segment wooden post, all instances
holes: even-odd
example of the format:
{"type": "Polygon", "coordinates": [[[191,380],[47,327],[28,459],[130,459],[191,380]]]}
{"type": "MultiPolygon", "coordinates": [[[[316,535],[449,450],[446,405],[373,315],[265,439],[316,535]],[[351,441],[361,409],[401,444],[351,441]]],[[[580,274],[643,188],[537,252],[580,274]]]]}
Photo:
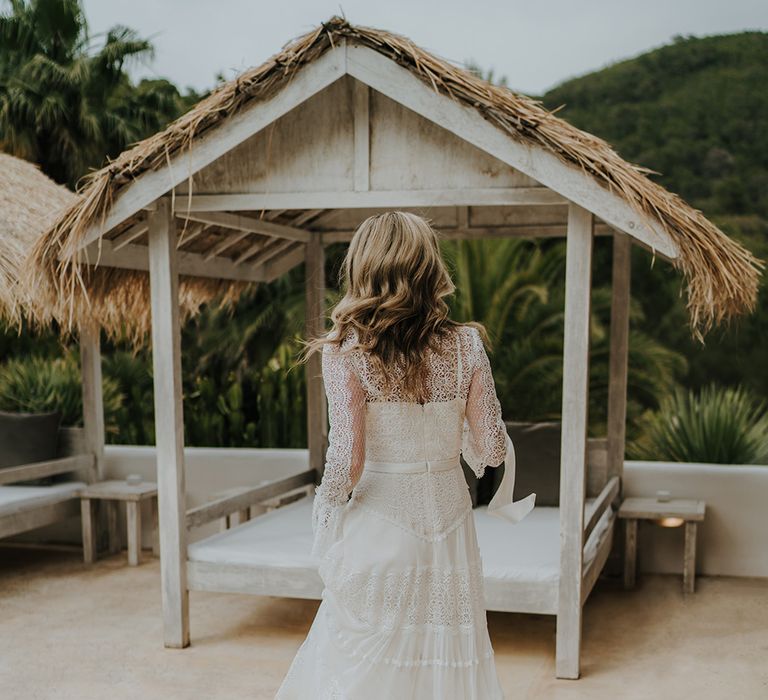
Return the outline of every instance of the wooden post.
{"type": "Polygon", "coordinates": [[[136,566],[140,563],[141,555],[141,531],[142,527],[141,512],[141,502],[137,500],[135,501],[126,501],[127,540],[129,565],[136,566]]]}
{"type": "Polygon", "coordinates": [[[94,523],[96,515],[96,504],[92,499],[86,498],[81,498],[81,520],[82,538],[84,561],[87,564],[91,564],[96,560],[97,552],[94,523]]]}
{"type": "Polygon", "coordinates": [[[189,611],[186,572],[186,518],[183,419],[177,261],[174,219],[168,200],[160,200],[155,210],[149,212],[149,265],[151,292],[155,419],[159,513],[161,580],[165,647],[183,648],[189,644],[189,611]]]}
{"type": "MultiPolygon", "coordinates": [[[[322,377],[321,354],[315,353],[308,359],[306,371],[307,395],[307,430],[310,468],[315,469],[317,483],[322,478],[327,440],[327,406],[322,377]]],[[[305,279],[306,285],[306,307],[305,328],[307,337],[315,337],[324,331],[324,297],[325,291],[324,268],[324,252],[320,234],[314,233],[306,245],[305,279]]]]}
{"type": "Polygon", "coordinates": [[[610,340],[609,380],[607,429],[608,449],[608,471],[607,478],[614,476],[622,477],[625,448],[628,366],[628,345],[629,333],[631,240],[626,234],[614,233],[613,239],[612,290],[610,340]]]}
{"type": "Polygon", "coordinates": [[[638,523],[637,519],[631,518],[625,520],[625,542],[624,579],[624,588],[629,589],[634,587],[636,579],[637,538],[638,528],[638,523]]]}
{"type": "Polygon", "coordinates": [[[693,593],[695,589],[696,548],[697,526],[697,521],[685,521],[685,528],[684,554],[683,575],[683,587],[684,593],[693,593]]]}
{"type": "Polygon", "coordinates": [[[589,211],[571,202],[568,213],[565,308],[561,447],[560,538],[561,545],[556,644],[556,675],[560,678],[578,679],[581,638],[584,511],[588,414],[589,338],[593,217],[589,211]]]}
{"type": "Polygon", "coordinates": [[[353,86],[354,122],[354,191],[368,191],[370,187],[370,122],[369,118],[370,90],[368,86],[360,81],[354,80],[353,86]]]}
{"type": "Polygon", "coordinates": [[[86,451],[94,455],[95,461],[88,475],[88,482],[92,483],[102,479],[104,471],[103,465],[105,436],[102,376],[100,345],[100,333],[98,327],[84,322],[80,327],[80,346],[84,439],[86,451]]]}

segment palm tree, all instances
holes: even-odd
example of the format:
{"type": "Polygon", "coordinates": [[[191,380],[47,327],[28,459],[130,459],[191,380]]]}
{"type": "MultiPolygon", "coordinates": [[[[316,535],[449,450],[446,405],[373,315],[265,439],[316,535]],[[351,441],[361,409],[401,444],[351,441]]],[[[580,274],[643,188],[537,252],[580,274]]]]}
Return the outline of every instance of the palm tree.
{"type": "MultiPolygon", "coordinates": [[[[477,320],[486,326],[494,350],[491,358],[498,392],[506,416],[519,420],[559,420],[561,414],[565,246],[561,241],[533,241],[522,239],[486,240],[448,242],[443,245],[457,288],[452,310],[454,319],[462,321],[477,320]]],[[[686,369],[685,359],[640,331],[633,330],[630,335],[628,416],[631,434],[633,420],[645,409],[658,406],[658,398],[668,393],[686,369]]],[[[592,291],[590,369],[590,427],[592,434],[603,434],[606,421],[611,290],[605,286],[592,291]]],[[[633,301],[629,318],[636,324],[643,319],[641,306],[633,301]]]]}
{"type": "Polygon", "coordinates": [[[80,0],[10,0],[10,13],[0,16],[0,146],[3,150],[41,165],[44,172],[57,181],[73,186],[89,167],[101,165],[106,155],[116,155],[130,144],[159,129],[183,111],[186,105],[175,87],[167,81],[144,81],[138,86],[133,85],[125,69],[126,63],[150,58],[154,52],[151,43],[126,27],[116,26],[107,32],[100,47],[95,49],[80,0]]]}

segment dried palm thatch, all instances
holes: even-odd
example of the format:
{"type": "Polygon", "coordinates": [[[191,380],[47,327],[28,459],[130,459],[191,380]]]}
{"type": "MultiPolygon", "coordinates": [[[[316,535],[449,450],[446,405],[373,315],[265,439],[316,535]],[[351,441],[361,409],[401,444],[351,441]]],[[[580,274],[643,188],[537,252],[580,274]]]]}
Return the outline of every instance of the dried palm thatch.
{"type": "MultiPolygon", "coordinates": [[[[41,172],[37,166],[19,158],[0,152],[0,317],[11,325],[18,325],[25,318],[39,325],[62,319],[55,313],[40,310],[51,308],[50,287],[25,284],[23,277],[33,250],[40,239],[68,209],[79,204],[78,196],[65,187],[57,184],[41,172]]],[[[99,268],[88,272],[88,295],[81,297],[82,304],[72,316],[72,321],[97,323],[107,329],[114,336],[129,335],[137,344],[149,331],[149,280],[147,274],[139,271],[99,268]]],[[[202,305],[214,298],[226,305],[241,291],[241,287],[212,280],[181,278],[180,283],[180,306],[183,319],[196,314],[202,305]]]]}
{"type": "MultiPolygon", "coordinates": [[[[714,325],[755,308],[760,272],[765,264],[719,230],[698,211],[648,178],[650,170],[625,162],[605,141],[578,129],[546,110],[539,102],[488,82],[419,48],[406,38],[376,29],[354,26],[339,17],[334,18],[295,40],[268,61],[220,87],[165,130],[137,144],[88,178],[80,199],[37,244],[34,256],[36,266],[50,281],[46,313],[70,316],[86,304],[86,295],[97,301],[99,294],[107,293],[125,272],[96,284],[94,275],[83,273],[71,257],[59,262],[62,251],[73,249],[92,225],[101,222],[121,188],[147,170],[159,168],[196,139],[253,102],[267,99],[281,89],[299,70],[344,40],[371,48],[403,66],[435,90],[477,110],[483,117],[516,140],[548,150],[566,163],[578,166],[584,173],[625,200],[636,212],[661,226],[675,242],[680,253],[673,263],[684,274],[691,328],[699,340],[714,325]]],[[[210,290],[237,295],[234,285],[223,282],[210,290]]],[[[141,310],[132,306],[135,321],[141,318],[141,310]]],[[[198,299],[209,292],[197,286],[198,299]]],[[[114,319],[121,315],[118,305],[114,306],[114,319]]]]}
{"type": "Polygon", "coordinates": [[[26,161],[4,153],[0,153],[0,318],[12,323],[18,323],[32,302],[24,296],[23,287],[19,282],[25,261],[35,243],[77,199],[76,195],[64,187],[57,184],[41,172],[38,167],[26,161]]]}

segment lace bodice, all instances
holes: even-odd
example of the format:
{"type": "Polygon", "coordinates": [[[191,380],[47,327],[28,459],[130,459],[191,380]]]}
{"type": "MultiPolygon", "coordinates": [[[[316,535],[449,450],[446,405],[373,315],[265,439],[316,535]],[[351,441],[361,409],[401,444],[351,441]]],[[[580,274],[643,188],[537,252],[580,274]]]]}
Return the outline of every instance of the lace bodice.
{"type": "Polygon", "coordinates": [[[364,507],[420,536],[432,539],[441,537],[467,513],[471,505],[461,470],[415,474],[388,474],[364,471],[365,462],[409,462],[447,459],[461,454],[479,477],[487,466],[499,466],[505,459],[507,436],[487,354],[478,331],[463,325],[443,338],[438,352],[428,352],[427,403],[421,404],[405,399],[396,380],[387,393],[364,351],[345,352],[354,342],[354,336],[347,337],[340,349],[330,345],[324,347],[322,365],[329,410],[329,441],[323,478],[316,490],[313,512],[315,539],[314,554],[321,555],[339,537],[340,516],[350,497],[359,507],[364,507]]]}

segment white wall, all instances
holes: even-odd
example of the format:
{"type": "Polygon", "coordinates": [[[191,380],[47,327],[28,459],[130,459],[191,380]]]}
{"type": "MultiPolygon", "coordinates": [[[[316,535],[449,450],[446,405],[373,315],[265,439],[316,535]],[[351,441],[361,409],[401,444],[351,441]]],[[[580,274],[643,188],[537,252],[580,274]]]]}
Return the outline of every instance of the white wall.
{"type": "MultiPolygon", "coordinates": [[[[699,527],[698,538],[697,570],[708,575],[768,576],[768,467],[630,461],[625,463],[624,480],[624,496],[655,496],[657,490],[669,490],[673,497],[705,500],[707,505],[705,520],[699,527]]],[[[640,571],[677,573],[682,571],[683,528],[662,528],[648,522],[640,522],[639,526],[638,565],[640,571]]]]}
{"type": "MultiPolygon", "coordinates": [[[[705,575],[768,576],[768,466],[738,466],[630,461],[626,463],[624,480],[625,496],[655,496],[658,489],[670,491],[673,497],[702,499],[707,502],[706,518],[699,528],[697,570],[705,575]]],[[[253,486],[307,469],[308,455],[306,450],[185,448],[186,468],[187,506],[192,507],[213,499],[215,495],[237,486],[253,486]]],[[[639,549],[638,568],[641,572],[678,573],[682,571],[683,528],[667,529],[642,521],[639,526],[639,549]]],[[[123,479],[128,474],[140,474],[150,481],[155,479],[154,447],[107,446],[105,460],[105,478],[123,479]]],[[[68,523],[51,526],[16,539],[79,542],[79,522],[75,519],[68,523]]],[[[213,523],[190,533],[193,540],[216,531],[217,525],[213,523]]],[[[150,547],[149,512],[146,508],[144,546],[150,547]]],[[[616,533],[624,537],[620,526],[616,533]]]]}
{"type": "MultiPolygon", "coordinates": [[[[212,500],[230,489],[246,486],[257,486],[265,482],[288,476],[308,469],[308,453],[307,449],[185,448],[185,466],[187,505],[188,509],[212,500]]],[[[105,456],[105,479],[123,479],[129,474],[140,474],[147,480],[156,481],[155,448],[142,446],[107,446],[105,456]]],[[[216,522],[193,530],[190,534],[191,542],[209,535],[219,530],[216,522]]],[[[145,528],[144,538],[145,546],[151,546],[149,531],[145,528]]],[[[144,524],[149,520],[148,514],[144,524]]]]}

